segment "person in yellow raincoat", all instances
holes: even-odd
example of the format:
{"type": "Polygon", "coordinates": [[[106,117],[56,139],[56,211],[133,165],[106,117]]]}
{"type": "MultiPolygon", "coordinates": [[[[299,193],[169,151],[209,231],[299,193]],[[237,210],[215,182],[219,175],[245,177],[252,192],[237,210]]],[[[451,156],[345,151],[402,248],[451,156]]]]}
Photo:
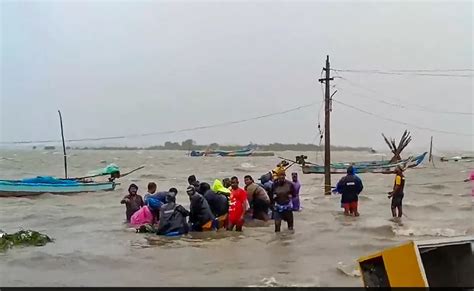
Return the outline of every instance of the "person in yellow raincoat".
{"type": "Polygon", "coordinates": [[[283,161],[277,164],[276,169],[275,167],[272,171],[272,175],[274,182],[277,179],[278,173],[281,173],[286,171],[286,167],[290,164],[288,162],[283,160],[283,161]]]}

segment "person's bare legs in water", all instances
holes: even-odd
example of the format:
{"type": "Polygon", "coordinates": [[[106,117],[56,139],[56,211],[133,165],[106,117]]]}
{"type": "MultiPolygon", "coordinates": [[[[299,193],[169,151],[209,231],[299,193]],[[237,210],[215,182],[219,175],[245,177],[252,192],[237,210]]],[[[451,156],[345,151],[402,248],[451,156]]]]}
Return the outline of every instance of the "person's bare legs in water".
{"type": "Polygon", "coordinates": [[[285,211],[283,212],[278,214],[276,218],[275,219],[275,232],[280,232],[281,230],[282,219],[283,220],[285,220],[287,222],[288,230],[292,230],[294,229],[294,225],[293,212],[291,211],[285,211]]]}

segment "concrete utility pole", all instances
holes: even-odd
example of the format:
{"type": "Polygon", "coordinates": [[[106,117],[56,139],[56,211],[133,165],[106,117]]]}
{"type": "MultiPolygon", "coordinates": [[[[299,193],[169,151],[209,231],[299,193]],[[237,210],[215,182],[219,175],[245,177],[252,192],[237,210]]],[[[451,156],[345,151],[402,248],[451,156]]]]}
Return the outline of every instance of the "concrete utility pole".
{"type": "Polygon", "coordinates": [[[331,162],[330,155],[330,122],[331,102],[330,85],[330,81],[335,79],[330,77],[330,67],[329,56],[327,56],[326,63],[326,67],[322,69],[326,71],[326,77],[318,80],[320,81],[318,82],[325,83],[325,129],[324,133],[325,141],[325,159],[324,163],[325,167],[325,195],[331,195],[331,177],[330,166],[331,162]]]}

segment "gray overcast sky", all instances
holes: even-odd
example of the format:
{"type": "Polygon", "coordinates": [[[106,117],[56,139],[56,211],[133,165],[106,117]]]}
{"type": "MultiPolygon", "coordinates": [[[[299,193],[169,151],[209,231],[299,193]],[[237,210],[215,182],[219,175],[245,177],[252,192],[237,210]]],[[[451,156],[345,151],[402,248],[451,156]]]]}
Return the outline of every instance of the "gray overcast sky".
{"type": "MultiPolygon", "coordinates": [[[[57,109],[62,109],[67,139],[143,133],[184,128],[252,117],[323,100],[321,85],[317,82],[327,54],[331,56],[331,67],[343,69],[446,69],[473,68],[473,2],[319,2],[249,2],[67,1],[1,1],[1,80],[0,141],[58,139],[59,135],[57,109]]],[[[438,114],[399,108],[368,99],[375,98],[413,108],[419,105],[435,110],[473,112],[473,78],[384,75],[340,72],[334,83],[337,93],[334,99],[386,117],[434,129],[473,134],[473,115],[438,114]]],[[[105,142],[109,144],[149,145],[192,138],[201,143],[226,143],[313,142],[316,132],[319,104],[296,112],[226,127],[176,134],[105,142]]],[[[473,137],[434,133],[382,120],[334,102],[332,116],[332,144],[386,148],[380,133],[399,138],[405,127],[413,132],[413,147],[426,148],[432,134],[438,149],[473,149],[473,137]]]]}

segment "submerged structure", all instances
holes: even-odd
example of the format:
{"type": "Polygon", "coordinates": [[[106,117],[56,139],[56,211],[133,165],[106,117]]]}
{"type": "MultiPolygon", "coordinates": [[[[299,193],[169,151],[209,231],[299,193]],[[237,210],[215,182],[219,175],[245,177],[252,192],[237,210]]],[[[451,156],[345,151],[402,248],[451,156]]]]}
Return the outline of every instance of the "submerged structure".
{"type": "Polygon", "coordinates": [[[465,287],[474,286],[474,276],[472,276],[472,270],[474,270],[474,257],[473,252],[474,236],[465,237],[445,238],[426,241],[411,241],[395,247],[389,248],[361,258],[358,261],[362,279],[365,287],[465,287]]]}

